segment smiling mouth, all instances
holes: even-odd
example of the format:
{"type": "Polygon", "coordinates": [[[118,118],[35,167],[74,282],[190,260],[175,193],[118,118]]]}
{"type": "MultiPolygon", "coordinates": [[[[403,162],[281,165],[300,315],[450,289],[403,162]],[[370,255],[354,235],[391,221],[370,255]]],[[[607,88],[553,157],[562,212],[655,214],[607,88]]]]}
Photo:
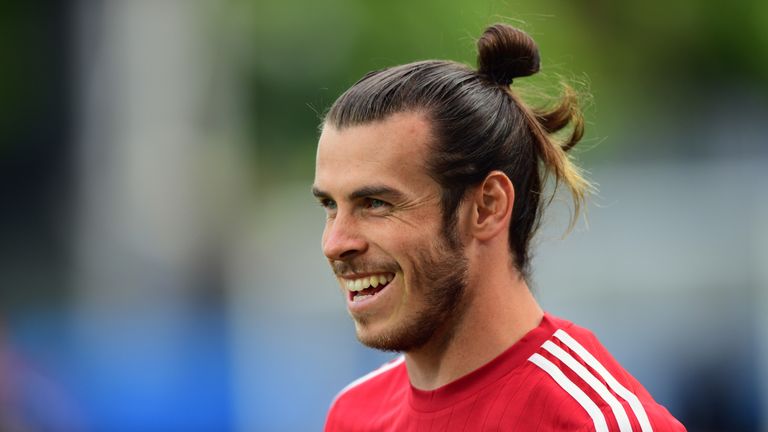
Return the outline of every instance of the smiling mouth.
{"type": "Polygon", "coordinates": [[[373,297],[387,286],[394,279],[395,273],[384,273],[360,277],[344,277],[342,280],[349,294],[349,299],[353,302],[358,302],[373,297]]]}

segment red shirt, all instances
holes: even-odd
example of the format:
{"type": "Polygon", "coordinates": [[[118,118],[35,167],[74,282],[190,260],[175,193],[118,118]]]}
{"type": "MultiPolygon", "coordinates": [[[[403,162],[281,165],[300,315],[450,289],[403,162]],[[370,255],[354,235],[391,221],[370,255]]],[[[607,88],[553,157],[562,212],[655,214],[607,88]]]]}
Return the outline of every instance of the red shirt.
{"type": "Polygon", "coordinates": [[[447,431],[643,431],[685,431],[684,427],[662,406],[656,403],[639,382],[626,372],[589,331],[564,320],[545,314],[541,324],[496,358],[474,371],[433,391],[418,390],[410,385],[403,355],[348,385],[335,399],[328,414],[325,431],[370,431],[447,431]]]}

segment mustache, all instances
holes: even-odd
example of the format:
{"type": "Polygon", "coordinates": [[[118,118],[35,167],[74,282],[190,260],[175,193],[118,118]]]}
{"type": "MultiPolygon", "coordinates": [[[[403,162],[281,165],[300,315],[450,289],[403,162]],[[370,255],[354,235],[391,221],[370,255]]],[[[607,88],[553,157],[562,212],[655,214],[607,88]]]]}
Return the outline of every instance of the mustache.
{"type": "Polygon", "coordinates": [[[400,266],[393,262],[378,262],[363,260],[355,260],[351,261],[333,261],[331,264],[333,271],[336,276],[340,276],[351,273],[358,274],[370,273],[389,272],[394,273],[400,270],[400,266]]]}

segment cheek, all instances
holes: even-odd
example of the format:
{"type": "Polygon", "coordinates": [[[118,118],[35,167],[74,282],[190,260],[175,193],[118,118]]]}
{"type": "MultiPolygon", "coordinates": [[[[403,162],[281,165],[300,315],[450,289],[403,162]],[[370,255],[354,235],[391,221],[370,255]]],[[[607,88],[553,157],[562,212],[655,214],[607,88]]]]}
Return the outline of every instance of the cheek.
{"type": "Polygon", "coordinates": [[[379,246],[384,253],[389,256],[391,260],[395,261],[402,271],[404,271],[406,274],[411,273],[413,267],[414,249],[419,247],[418,242],[414,242],[412,237],[395,232],[385,237],[380,237],[379,246]]]}
{"type": "Polygon", "coordinates": [[[431,238],[414,235],[412,236],[406,236],[399,238],[393,243],[393,256],[398,262],[402,269],[406,274],[408,279],[412,281],[417,276],[419,272],[430,271],[424,267],[419,256],[422,251],[431,249],[431,238]]]}

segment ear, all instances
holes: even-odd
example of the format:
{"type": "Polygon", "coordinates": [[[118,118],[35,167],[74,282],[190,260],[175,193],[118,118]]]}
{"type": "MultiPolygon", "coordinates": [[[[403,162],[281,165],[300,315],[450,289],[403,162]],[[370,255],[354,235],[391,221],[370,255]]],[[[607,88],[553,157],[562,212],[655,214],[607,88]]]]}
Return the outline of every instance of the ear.
{"type": "Polygon", "coordinates": [[[480,240],[488,240],[503,232],[505,236],[508,231],[514,200],[514,186],[508,177],[502,171],[491,171],[472,196],[472,214],[470,224],[473,235],[480,240]]]}

